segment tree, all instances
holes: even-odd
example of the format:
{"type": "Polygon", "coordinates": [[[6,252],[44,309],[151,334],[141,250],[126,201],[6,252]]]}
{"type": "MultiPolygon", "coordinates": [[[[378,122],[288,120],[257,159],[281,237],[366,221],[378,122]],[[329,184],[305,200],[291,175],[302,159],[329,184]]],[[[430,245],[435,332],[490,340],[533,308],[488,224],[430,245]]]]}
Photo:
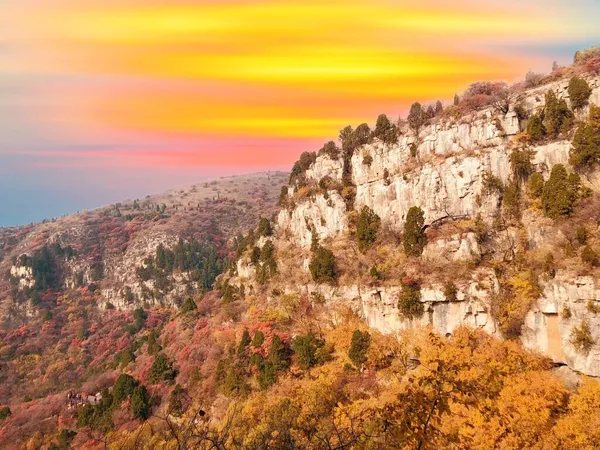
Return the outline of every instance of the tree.
{"type": "Polygon", "coordinates": [[[333,141],[329,141],[319,150],[318,155],[325,155],[329,156],[332,160],[338,159],[340,151],[341,150],[337,147],[333,141]]]}
{"type": "Polygon", "coordinates": [[[435,114],[436,116],[442,113],[443,111],[443,105],[441,101],[439,99],[436,103],[435,110],[435,114]]]}
{"type": "Polygon", "coordinates": [[[578,188],[569,182],[569,177],[565,167],[560,164],[556,164],[552,169],[551,174],[548,180],[544,185],[541,198],[542,208],[545,214],[549,217],[555,219],[561,216],[569,215],[573,212],[575,203],[578,197],[578,188]]]}
{"type": "Polygon", "coordinates": [[[255,347],[261,347],[264,342],[265,337],[263,332],[259,330],[256,330],[254,334],[252,342],[252,346],[255,347]]]}
{"type": "Polygon", "coordinates": [[[371,131],[369,127],[366,123],[362,123],[354,131],[352,136],[353,146],[355,149],[359,147],[367,144],[371,142],[372,135],[371,131]]]}
{"type": "Polygon", "coordinates": [[[420,207],[413,206],[408,211],[404,227],[403,242],[405,253],[409,256],[420,256],[422,253],[424,248],[427,243],[427,238],[424,231],[424,212],[420,207]]]}
{"type": "Polygon", "coordinates": [[[151,406],[149,393],[144,385],[140,385],[135,388],[131,396],[131,401],[130,405],[131,411],[135,418],[142,420],[146,419],[150,416],[151,406]]]}
{"type": "Polygon", "coordinates": [[[579,327],[574,327],[571,332],[570,341],[573,346],[576,349],[581,352],[587,352],[590,350],[594,343],[589,324],[587,321],[583,321],[579,327]]]}
{"type": "Polygon", "coordinates": [[[324,346],[325,342],[314,335],[315,334],[311,332],[305,335],[299,335],[295,337],[292,343],[292,349],[296,357],[296,361],[299,367],[303,370],[308,370],[318,363],[317,353],[318,349],[324,346]]]}
{"type": "Polygon", "coordinates": [[[588,245],[586,245],[583,249],[581,253],[581,258],[584,263],[589,265],[593,267],[600,265],[600,260],[597,253],[593,250],[593,248],[588,245]]]}
{"type": "Polygon", "coordinates": [[[412,320],[413,318],[421,316],[424,311],[424,307],[421,301],[421,292],[419,282],[408,277],[404,277],[401,281],[402,290],[398,297],[398,302],[397,304],[400,316],[406,319],[412,320]]]}
{"type": "Polygon", "coordinates": [[[177,372],[173,368],[171,361],[167,358],[165,354],[161,353],[162,354],[157,355],[151,367],[148,379],[153,385],[162,381],[171,381],[175,379],[177,372]]]}
{"type": "Polygon", "coordinates": [[[520,219],[521,213],[520,209],[521,191],[521,182],[517,179],[512,179],[507,185],[504,191],[502,202],[502,208],[505,215],[508,218],[516,219],[516,220],[520,219]]]}
{"type": "Polygon", "coordinates": [[[266,237],[270,236],[274,233],[273,232],[270,221],[266,218],[260,216],[258,228],[258,232],[259,236],[263,236],[266,237]]]}
{"type": "Polygon", "coordinates": [[[267,357],[266,361],[272,365],[276,372],[289,368],[291,354],[289,348],[281,339],[278,334],[274,334],[271,343],[267,357]]]}
{"type": "Polygon", "coordinates": [[[237,351],[238,355],[242,354],[248,345],[250,345],[251,341],[250,335],[248,330],[246,327],[244,330],[238,346],[238,350],[237,351]]]}
{"type": "Polygon", "coordinates": [[[587,122],[580,125],[575,134],[570,153],[569,163],[577,169],[591,169],[600,164],[600,107],[591,104],[589,118],[587,122]]]}
{"type": "Polygon", "coordinates": [[[356,367],[360,369],[363,366],[367,359],[366,354],[370,345],[371,339],[370,335],[367,331],[361,332],[363,331],[357,329],[353,333],[350,347],[348,353],[350,359],[356,367]]]}
{"type": "Polygon", "coordinates": [[[114,385],[111,393],[113,398],[113,404],[120,405],[122,401],[129,397],[133,393],[134,389],[138,386],[138,382],[130,375],[126,374],[121,374],[117,379],[114,385]]]}
{"type": "Polygon", "coordinates": [[[524,149],[517,149],[512,152],[509,158],[514,179],[522,180],[526,180],[534,171],[534,167],[532,163],[532,160],[535,154],[535,151],[526,148],[524,149]]]}
{"type": "Polygon", "coordinates": [[[11,416],[12,413],[10,407],[6,406],[2,406],[4,407],[0,407],[0,421],[4,420],[10,416],[11,416]]]}
{"type": "Polygon", "coordinates": [[[570,81],[568,87],[568,93],[570,98],[572,109],[579,109],[585,106],[588,101],[589,97],[591,96],[592,90],[587,82],[582,78],[575,76],[570,81]]]}
{"type": "Polygon", "coordinates": [[[427,119],[427,114],[423,109],[420,103],[416,102],[412,104],[410,109],[409,114],[407,118],[409,125],[415,132],[418,135],[420,128],[426,123],[427,119]]]}
{"type": "Polygon", "coordinates": [[[315,162],[316,158],[316,153],[312,152],[303,152],[300,157],[298,161],[294,164],[292,170],[290,174],[290,184],[299,179],[310,166],[315,162]]]}
{"type": "Polygon", "coordinates": [[[545,101],[544,118],[544,124],[547,134],[552,138],[558,137],[560,133],[566,132],[571,127],[573,120],[573,114],[569,109],[564,99],[558,99],[554,91],[550,90],[546,95],[545,101]]]}
{"type": "Polygon", "coordinates": [[[259,264],[260,260],[261,253],[261,249],[257,246],[256,246],[254,247],[253,247],[250,258],[251,263],[255,265],[255,266],[259,264]]]}
{"type": "Polygon", "coordinates": [[[183,397],[185,393],[184,389],[178,384],[176,384],[173,390],[170,395],[169,400],[169,404],[168,409],[169,413],[175,416],[180,416],[183,412],[183,397]]]}
{"type": "Polygon", "coordinates": [[[396,125],[392,123],[389,119],[384,113],[378,116],[375,129],[373,133],[374,137],[379,138],[384,144],[390,145],[397,144],[398,140],[398,130],[396,125]]]}
{"type": "Polygon", "coordinates": [[[197,310],[197,306],[195,302],[191,297],[187,297],[185,301],[182,304],[180,308],[181,313],[184,314],[197,310]]]}
{"type": "Polygon", "coordinates": [[[375,241],[377,236],[377,233],[380,227],[381,221],[377,214],[367,206],[363,206],[358,218],[356,232],[358,243],[358,248],[361,253],[365,253],[375,241]]]}
{"type": "Polygon", "coordinates": [[[544,183],[544,180],[542,174],[538,172],[534,172],[529,178],[527,182],[527,191],[532,198],[538,198],[542,195],[544,183]]]}
{"type": "Polygon", "coordinates": [[[319,283],[335,283],[337,277],[335,265],[335,258],[333,254],[330,250],[318,245],[309,264],[309,269],[311,273],[313,280],[319,283]]]}
{"type": "Polygon", "coordinates": [[[544,138],[546,134],[546,130],[544,126],[543,120],[543,116],[538,113],[532,115],[529,119],[527,123],[527,134],[532,141],[536,142],[540,141],[544,138]]]}
{"type": "Polygon", "coordinates": [[[458,106],[458,105],[460,102],[460,96],[459,98],[458,94],[455,94],[453,101],[454,106],[458,106]]]}

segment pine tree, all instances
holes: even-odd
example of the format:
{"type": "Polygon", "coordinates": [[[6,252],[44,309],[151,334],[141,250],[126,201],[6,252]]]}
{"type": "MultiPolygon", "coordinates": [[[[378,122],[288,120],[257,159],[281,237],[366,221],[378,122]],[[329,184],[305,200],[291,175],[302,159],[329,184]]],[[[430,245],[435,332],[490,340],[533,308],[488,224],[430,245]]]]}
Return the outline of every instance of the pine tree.
{"type": "Polygon", "coordinates": [[[381,220],[377,214],[367,206],[363,206],[359,215],[357,223],[356,236],[357,234],[358,246],[360,252],[365,253],[376,240],[378,229],[379,231],[381,220]]]}
{"type": "Polygon", "coordinates": [[[424,231],[424,211],[418,207],[414,206],[409,209],[404,227],[403,242],[405,253],[409,256],[420,256],[422,253],[424,248],[427,243],[427,238],[424,231]]]}
{"type": "Polygon", "coordinates": [[[370,345],[371,337],[367,331],[363,332],[359,330],[355,330],[352,336],[351,345],[348,352],[348,355],[350,359],[359,370],[363,366],[367,359],[366,354],[370,345]]]}
{"type": "Polygon", "coordinates": [[[135,418],[143,420],[147,419],[150,415],[151,408],[150,397],[148,392],[145,386],[141,385],[135,388],[131,396],[131,400],[130,404],[131,410],[135,418]]]}
{"type": "Polygon", "coordinates": [[[545,214],[549,217],[555,219],[561,216],[568,215],[573,212],[575,202],[578,196],[578,186],[574,186],[574,182],[569,182],[569,177],[565,167],[560,164],[556,164],[552,169],[551,174],[548,180],[544,185],[541,198],[542,208],[545,214]]]}
{"type": "Polygon", "coordinates": [[[415,132],[418,135],[420,128],[426,123],[427,119],[427,114],[423,109],[420,103],[416,102],[412,104],[410,109],[409,114],[407,118],[409,125],[415,132]]]}
{"type": "Polygon", "coordinates": [[[568,91],[571,103],[572,109],[579,109],[585,106],[588,101],[589,97],[591,96],[592,90],[587,82],[583,79],[579,77],[575,76],[570,81],[568,87],[568,91]]]}

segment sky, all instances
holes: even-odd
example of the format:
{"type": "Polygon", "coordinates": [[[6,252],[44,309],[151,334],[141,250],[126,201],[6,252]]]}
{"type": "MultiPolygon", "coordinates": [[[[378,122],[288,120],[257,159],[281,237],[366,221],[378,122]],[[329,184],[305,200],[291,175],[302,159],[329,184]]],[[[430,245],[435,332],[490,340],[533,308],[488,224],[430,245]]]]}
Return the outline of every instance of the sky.
{"type": "Polygon", "coordinates": [[[447,103],[473,81],[499,79],[518,82],[528,70],[549,72],[553,61],[569,65],[576,50],[600,43],[600,0],[425,0],[419,1],[381,0],[0,0],[0,226],[23,224],[226,175],[269,170],[288,170],[303,150],[316,150],[347,124],[373,123],[380,112],[395,118],[406,112],[413,100],[425,103],[440,99],[447,103]]]}

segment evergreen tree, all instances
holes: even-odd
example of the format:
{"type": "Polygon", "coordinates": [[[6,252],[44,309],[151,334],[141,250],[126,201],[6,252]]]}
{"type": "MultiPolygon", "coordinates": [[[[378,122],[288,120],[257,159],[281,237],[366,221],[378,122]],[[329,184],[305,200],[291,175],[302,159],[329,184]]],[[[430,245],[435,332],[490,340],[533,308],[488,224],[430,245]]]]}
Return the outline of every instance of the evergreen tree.
{"type": "Polygon", "coordinates": [[[590,113],[588,121],[579,126],[575,134],[570,153],[569,163],[577,169],[581,169],[588,170],[593,168],[600,164],[600,108],[592,104],[590,107],[590,113]]]}
{"type": "Polygon", "coordinates": [[[177,373],[173,368],[171,361],[162,353],[157,355],[152,366],[151,367],[148,379],[152,384],[158,383],[162,381],[171,381],[175,379],[177,373]]]}
{"type": "Polygon", "coordinates": [[[569,109],[564,99],[559,100],[554,92],[550,90],[546,95],[544,114],[544,124],[547,134],[552,138],[558,137],[560,133],[567,131],[569,127],[572,123],[573,115],[569,109]]]}
{"type": "Polygon", "coordinates": [[[252,342],[252,346],[255,347],[261,347],[264,342],[265,337],[263,332],[259,330],[256,330],[254,334],[252,342]]]}
{"type": "Polygon", "coordinates": [[[337,276],[335,266],[335,258],[333,254],[330,250],[318,245],[309,264],[309,269],[311,273],[313,280],[319,283],[326,283],[324,282],[335,283],[337,276]]]}
{"type": "Polygon", "coordinates": [[[375,129],[373,133],[374,137],[379,139],[386,144],[390,145],[398,143],[398,133],[397,126],[391,122],[385,114],[379,115],[377,120],[375,129]]]}
{"type": "Polygon", "coordinates": [[[185,301],[182,304],[180,308],[181,313],[184,314],[197,310],[197,306],[195,302],[191,297],[187,297],[185,301]]]}
{"type": "Polygon", "coordinates": [[[314,334],[311,332],[305,335],[300,335],[293,339],[292,348],[296,357],[296,361],[299,367],[303,370],[308,370],[318,363],[317,354],[318,349],[324,346],[324,341],[317,338],[314,334]]]}
{"type": "Polygon", "coordinates": [[[138,386],[138,382],[130,375],[126,374],[121,374],[117,379],[114,385],[111,393],[113,398],[113,404],[119,405],[127,398],[133,393],[134,389],[138,386]]]}
{"type": "Polygon", "coordinates": [[[427,238],[424,231],[424,211],[418,207],[413,206],[408,211],[404,227],[403,242],[405,253],[409,256],[420,256],[422,253],[424,248],[427,243],[427,238]]]}
{"type": "Polygon", "coordinates": [[[238,346],[238,350],[237,351],[238,355],[242,354],[251,342],[251,340],[249,332],[247,328],[245,328],[242,335],[240,342],[238,346]]]}
{"type": "Polygon", "coordinates": [[[170,395],[169,400],[169,405],[168,409],[169,413],[175,416],[180,416],[183,412],[183,397],[185,393],[184,389],[178,384],[176,384],[173,390],[170,395]]]}
{"type": "Polygon", "coordinates": [[[532,115],[529,119],[527,123],[527,134],[532,141],[537,142],[543,139],[546,134],[546,130],[544,126],[543,119],[542,115],[538,113],[532,115]]]}
{"type": "Polygon", "coordinates": [[[135,418],[143,420],[147,419],[150,415],[151,407],[150,396],[145,386],[141,385],[136,387],[131,395],[131,400],[130,405],[131,411],[135,418]]]}
{"type": "Polygon", "coordinates": [[[367,359],[366,354],[370,345],[371,337],[367,331],[363,332],[359,330],[355,330],[352,336],[351,345],[348,352],[348,355],[350,359],[359,370],[363,366],[367,359]]]}
{"type": "Polygon", "coordinates": [[[259,219],[258,232],[259,236],[263,236],[267,237],[272,235],[273,233],[270,221],[266,218],[262,217],[259,219]]]}
{"type": "Polygon", "coordinates": [[[459,94],[455,94],[453,101],[454,106],[456,106],[460,103],[460,99],[458,95],[459,94]]]}
{"type": "Polygon", "coordinates": [[[443,105],[441,101],[439,100],[436,102],[435,113],[436,116],[442,113],[443,111],[443,105]]]}
{"type": "Polygon", "coordinates": [[[585,106],[588,101],[589,97],[591,96],[592,90],[587,82],[583,79],[579,77],[575,76],[570,81],[568,87],[569,98],[570,98],[572,109],[579,109],[585,106]]]}
{"type": "Polygon", "coordinates": [[[410,109],[409,114],[407,118],[409,125],[415,132],[418,135],[420,128],[426,123],[427,119],[427,115],[423,109],[420,103],[416,102],[412,104],[410,109]]]}
{"type": "Polygon", "coordinates": [[[360,252],[365,253],[371,245],[375,242],[381,221],[377,214],[367,206],[363,206],[359,215],[357,223],[356,236],[357,234],[358,246],[360,252]]]}
{"type": "Polygon", "coordinates": [[[549,179],[544,185],[541,198],[542,208],[545,214],[549,217],[555,219],[561,216],[570,215],[573,211],[575,203],[578,197],[578,186],[574,186],[575,182],[570,182],[568,174],[564,166],[560,164],[556,164],[552,169],[549,179]]]}

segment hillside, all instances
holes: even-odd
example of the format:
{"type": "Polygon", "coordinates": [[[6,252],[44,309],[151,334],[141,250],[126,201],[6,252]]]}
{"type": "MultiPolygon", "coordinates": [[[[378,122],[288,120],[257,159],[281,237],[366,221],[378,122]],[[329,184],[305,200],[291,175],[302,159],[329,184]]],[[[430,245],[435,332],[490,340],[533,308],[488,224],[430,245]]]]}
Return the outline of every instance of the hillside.
{"type": "Polygon", "coordinates": [[[3,324],[0,333],[0,446],[4,448],[217,449],[592,449],[600,446],[600,326],[600,55],[592,51],[579,53],[575,64],[546,76],[532,74],[515,86],[492,82],[475,83],[450,106],[414,104],[407,119],[394,123],[382,114],[372,129],[366,124],[345,128],[319,151],[303,153],[290,172],[228,178],[26,227],[1,230],[3,324]]]}

